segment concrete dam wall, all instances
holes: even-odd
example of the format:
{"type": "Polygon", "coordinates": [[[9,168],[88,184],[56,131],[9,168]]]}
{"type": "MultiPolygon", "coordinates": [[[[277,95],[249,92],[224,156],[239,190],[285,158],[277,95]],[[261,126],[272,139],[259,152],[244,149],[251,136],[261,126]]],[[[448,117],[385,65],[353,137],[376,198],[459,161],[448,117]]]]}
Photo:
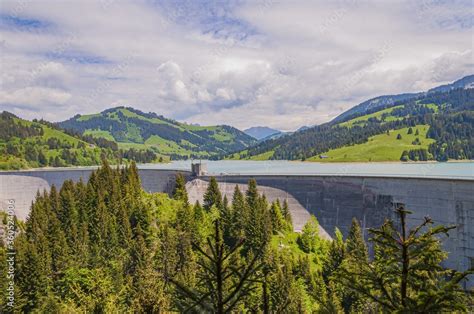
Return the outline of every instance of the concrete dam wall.
{"type": "MultiPolygon", "coordinates": [[[[52,184],[60,188],[65,180],[72,180],[76,182],[82,179],[85,183],[94,169],[62,169],[60,170],[48,170],[20,171],[0,172],[0,210],[5,210],[8,199],[14,199],[16,204],[15,208],[17,217],[23,220],[27,218],[30,208],[31,203],[35,198],[37,191],[50,190],[52,184]]],[[[139,170],[142,186],[147,192],[162,192],[171,193],[174,187],[176,174],[179,172],[184,173],[187,178],[191,173],[172,170],[160,170],[156,169],[150,170],[146,170],[139,170]]]]}
{"type": "MultiPolygon", "coordinates": [[[[322,227],[332,236],[336,226],[340,229],[344,235],[348,234],[352,218],[356,217],[360,222],[367,238],[367,228],[380,226],[386,218],[394,218],[394,212],[395,204],[400,203],[405,204],[406,208],[414,212],[409,217],[408,224],[412,226],[423,221],[425,216],[431,217],[436,224],[457,225],[456,229],[452,230],[449,238],[443,240],[443,246],[449,253],[449,258],[445,266],[461,270],[465,270],[474,265],[474,181],[470,180],[381,177],[321,176],[297,176],[266,175],[262,176],[216,176],[217,180],[228,185],[237,183],[244,184],[251,178],[255,178],[260,186],[268,187],[283,191],[289,198],[290,206],[297,202],[309,212],[317,217],[322,227]]],[[[202,177],[199,179],[208,180],[209,178],[202,177]]]]}
{"type": "MultiPolygon", "coordinates": [[[[260,189],[270,201],[275,199],[288,200],[294,220],[295,229],[299,231],[312,213],[317,217],[324,232],[332,235],[336,226],[346,235],[353,217],[357,218],[366,232],[367,228],[380,226],[386,218],[394,218],[394,203],[404,203],[407,208],[415,213],[408,218],[410,226],[421,222],[424,216],[429,216],[437,223],[457,226],[450,234],[449,238],[443,240],[443,246],[450,253],[446,266],[460,270],[466,270],[474,264],[474,180],[376,177],[313,175],[309,176],[295,175],[221,175],[216,177],[222,190],[226,195],[230,196],[236,183],[243,189],[251,177],[256,179],[260,189]]],[[[30,205],[38,189],[49,189],[52,184],[59,186],[67,179],[78,180],[82,177],[85,181],[92,170],[68,170],[0,172],[0,207],[5,210],[8,199],[15,199],[17,216],[23,220],[27,217],[30,205]]],[[[149,192],[171,192],[175,184],[174,179],[177,171],[171,170],[141,169],[140,174],[144,189],[149,192]]],[[[187,187],[191,200],[201,200],[209,177],[192,178],[188,172],[183,172],[188,180],[187,187]]]]}

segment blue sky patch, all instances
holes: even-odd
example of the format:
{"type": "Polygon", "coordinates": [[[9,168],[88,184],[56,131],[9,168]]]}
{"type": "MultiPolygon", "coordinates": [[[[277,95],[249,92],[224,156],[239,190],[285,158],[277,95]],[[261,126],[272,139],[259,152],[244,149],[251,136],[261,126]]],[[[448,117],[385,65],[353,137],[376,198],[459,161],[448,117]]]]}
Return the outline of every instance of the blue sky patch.
{"type": "Polygon", "coordinates": [[[37,19],[22,17],[18,17],[11,15],[0,14],[0,28],[7,29],[13,29],[22,31],[41,30],[45,30],[50,28],[54,25],[48,21],[44,21],[37,19]]]}
{"type": "Polygon", "coordinates": [[[109,64],[113,62],[103,57],[85,53],[81,52],[73,52],[69,51],[63,52],[52,51],[45,54],[48,59],[65,61],[70,62],[81,64],[109,64]]]}

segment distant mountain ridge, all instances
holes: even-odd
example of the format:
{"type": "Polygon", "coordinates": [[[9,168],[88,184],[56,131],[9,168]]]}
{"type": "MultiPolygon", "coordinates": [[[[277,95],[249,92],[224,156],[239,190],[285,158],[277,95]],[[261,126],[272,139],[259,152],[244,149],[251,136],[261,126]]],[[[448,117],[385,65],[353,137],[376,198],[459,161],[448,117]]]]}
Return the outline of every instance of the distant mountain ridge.
{"type": "Polygon", "coordinates": [[[353,115],[358,114],[364,113],[370,110],[375,110],[375,109],[392,105],[398,102],[406,101],[428,94],[439,92],[446,92],[450,90],[461,88],[474,88],[474,75],[470,75],[462,78],[450,84],[442,85],[431,89],[426,92],[412,93],[406,93],[394,95],[388,95],[380,96],[370,99],[359,104],[351,108],[338,116],[331,121],[335,122],[339,122],[344,120],[353,115]]]}
{"type": "Polygon", "coordinates": [[[77,115],[70,119],[56,124],[62,128],[73,130],[81,134],[104,138],[115,141],[122,148],[151,149],[158,154],[172,157],[173,159],[194,158],[210,158],[233,151],[244,149],[256,143],[254,138],[235,128],[227,125],[207,126],[192,125],[178,122],[153,113],[145,113],[131,107],[122,106],[105,110],[97,114],[85,115],[77,115]]]}
{"type": "Polygon", "coordinates": [[[308,128],[274,139],[262,141],[256,146],[225,156],[229,159],[278,160],[305,160],[342,162],[353,161],[404,161],[433,160],[444,161],[452,159],[474,159],[474,87],[474,74],[463,78],[451,84],[440,86],[423,93],[382,96],[361,103],[330,122],[308,128]]]}
{"type": "Polygon", "coordinates": [[[279,130],[264,126],[258,126],[256,127],[252,127],[244,130],[244,133],[253,137],[258,140],[261,140],[278,134],[283,133],[279,130]]]}

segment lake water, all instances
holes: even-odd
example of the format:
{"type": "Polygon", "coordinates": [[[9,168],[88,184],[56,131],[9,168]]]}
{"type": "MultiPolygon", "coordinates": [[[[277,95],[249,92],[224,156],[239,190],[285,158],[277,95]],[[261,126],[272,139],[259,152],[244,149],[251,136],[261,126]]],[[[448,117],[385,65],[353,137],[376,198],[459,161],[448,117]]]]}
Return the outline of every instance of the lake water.
{"type": "MultiPolygon", "coordinates": [[[[408,177],[432,177],[468,179],[474,180],[474,162],[460,162],[438,163],[433,162],[425,163],[343,163],[325,163],[309,162],[287,161],[201,161],[207,165],[209,175],[229,174],[258,175],[333,175],[364,176],[368,175],[373,176],[408,177]]],[[[191,168],[191,161],[176,161],[166,164],[143,164],[139,165],[139,169],[162,169],[185,170],[189,171],[191,168]]]]}

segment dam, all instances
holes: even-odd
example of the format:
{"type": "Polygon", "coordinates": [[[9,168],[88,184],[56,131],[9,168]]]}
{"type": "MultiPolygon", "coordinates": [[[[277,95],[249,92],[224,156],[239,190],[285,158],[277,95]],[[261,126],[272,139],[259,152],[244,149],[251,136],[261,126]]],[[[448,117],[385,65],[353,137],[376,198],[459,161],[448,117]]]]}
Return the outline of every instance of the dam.
{"type": "MultiPolygon", "coordinates": [[[[243,190],[250,178],[256,179],[260,192],[265,194],[268,200],[287,200],[292,214],[295,230],[300,230],[311,214],[316,216],[320,224],[322,236],[330,237],[337,226],[347,236],[353,216],[359,220],[366,238],[368,228],[380,226],[386,218],[394,218],[394,209],[397,204],[404,204],[413,214],[409,216],[408,224],[412,226],[422,221],[426,215],[431,217],[436,224],[457,225],[456,229],[452,230],[448,238],[442,239],[444,248],[450,255],[444,266],[464,271],[474,265],[474,176],[456,177],[441,176],[435,177],[366,175],[345,173],[332,175],[328,174],[276,174],[262,173],[258,174],[212,173],[216,178],[223,193],[230,197],[236,184],[243,190]]],[[[17,218],[27,219],[30,206],[38,190],[48,189],[53,185],[60,187],[65,180],[87,180],[93,168],[61,169],[0,172],[0,208],[5,210],[9,199],[15,199],[17,218]]],[[[138,167],[144,191],[171,193],[174,187],[176,173],[185,174],[190,201],[201,201],[211,175],[203,173],[195,174],[184,169],[151,169],[138,167]]]]}

